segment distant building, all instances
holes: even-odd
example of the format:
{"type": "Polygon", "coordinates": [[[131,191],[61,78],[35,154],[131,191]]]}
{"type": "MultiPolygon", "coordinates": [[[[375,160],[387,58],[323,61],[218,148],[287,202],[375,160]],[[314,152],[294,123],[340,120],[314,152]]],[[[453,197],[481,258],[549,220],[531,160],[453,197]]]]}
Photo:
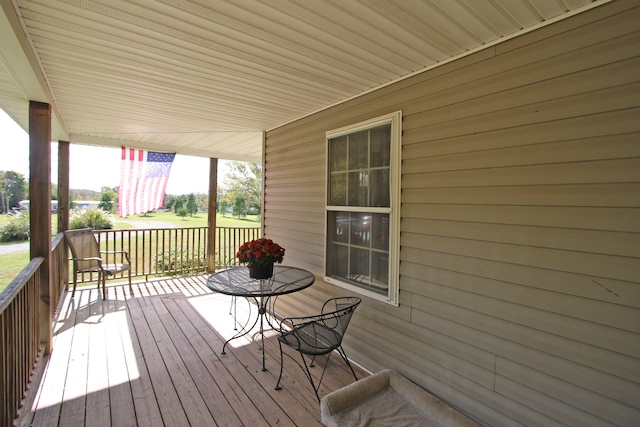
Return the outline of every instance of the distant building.
{"type": "MultiPolygon", "coordinates": [[[[100,201],[88,201],[82,200],[84,201],[77,201],[73,202],[74,207],[85,209],[94,208],[98,208],[100,201]]],[[[19,202],[19,210],[29,210],[30,204],[30,200],[23,200],[19,202]]],[[[58,207],[58,200],[51,200],[51,212],[56,214],[58,207]]]]}
{"type": "Polygon", "coordinates": [[[74,202],[73,203],[74,207],[87,209],[92,208],[98,208],[98,207],[100,203],[99,201],[76,201],[74,202]]]}

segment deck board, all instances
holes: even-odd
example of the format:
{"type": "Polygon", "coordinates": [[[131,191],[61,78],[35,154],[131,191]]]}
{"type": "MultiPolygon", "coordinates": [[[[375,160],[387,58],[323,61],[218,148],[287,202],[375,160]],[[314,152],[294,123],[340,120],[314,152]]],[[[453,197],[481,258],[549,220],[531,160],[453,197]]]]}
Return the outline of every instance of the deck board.
{"type": "MultiPolygon", "coordinates": [[[[89,336],[89,331],[91,323],[89,319],[91,312],[91,304],[98,301],[90,298],[90,292],[86,293],[76,294],[77,303],[76,308],[77,312],[76,321],[76,325],[73,329],[73,334],[71,351],[68,363],[75,368],[67,370],[67,375],[64,381],[63,399],[59,422],[60,425],[72,427],[75,426],[84,426],[86,404],[87,390],[89,336]]],[[[58,369],[64,369],[64,365],[59,365],[58,369]]]]}
{"type": "MultiPolygon", "coordinates": [[[[134,284],[133,294],[126,286],[109,286],[106,299],[102,299],[94,286],[79,288],[73,300],[69,295],[61,302],[59,315],[54,327],[54,350],[48,360],[32,406],[21,425],[110,426],[201,426],[321,426],[319,405],[301,367],[286,357],[281,391],[274,390],[280,368],[280,354],[275,331],[267,331],[265,337],[266,371],[262,371],[261,344],[252,333],[231,342],[224,355],[220,353],[224,342],[235,333],[233,318],[229,315],[230,297],[212,293],[204,286],[206,275],[185,277],[134,284]]],[[[331,357],[320,391],[321,395],[355,381],[339,356],[335,354],[331,357]]],[[[246,300],[238,301],[238,319],[248,316],[246,300]]],[[[321,365],[311,370],[316,380],[322,369],[321,365]]],[[[368,374],[354,366],[360,379],[368,374]]],[[[257,307],[251,306],[253,316],[257,307]]]]}
{"type": "MultiPolygon", "coordinates": [[[[111,425],[111,413],[109,405],[104,404],[113,399],[110,384],[112,380],[109,372],[115,373],[117,368],[112,365],[118,361],[113,356],[112,343],[106,341],[114,335],[107,332],[109,316],[104,316],[108,309],[109,300],[103,302],[95,301],[94,311],[89,318],[92,324],[89,330],[89,346],[88,353],[91,357],[87,359],[87,374],[86,407],[85,420],[91,420],[91,425],[98,427],[111,425]],[[111,357],[111,363],[108,362],[111,357]]],[[[114,418],[114,423],[118,422],[114,418]]]]}

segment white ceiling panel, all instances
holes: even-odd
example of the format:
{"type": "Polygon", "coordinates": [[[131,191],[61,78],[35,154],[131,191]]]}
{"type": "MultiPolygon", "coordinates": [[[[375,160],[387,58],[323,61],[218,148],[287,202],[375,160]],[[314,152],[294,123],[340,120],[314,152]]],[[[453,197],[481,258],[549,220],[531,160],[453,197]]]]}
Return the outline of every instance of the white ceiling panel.
{"type": "Polygon", "coordinates": [[[55,114],[54,139],[108,146],[128,145],[207,157],[261,161],[262,132],[394,81],[523,32],[546,22],[607,2],[584,0],[225,0],[0,0],[3,12],[0,18],[0,105],[26,129],[29,99],[51,103],[55,114]]]}

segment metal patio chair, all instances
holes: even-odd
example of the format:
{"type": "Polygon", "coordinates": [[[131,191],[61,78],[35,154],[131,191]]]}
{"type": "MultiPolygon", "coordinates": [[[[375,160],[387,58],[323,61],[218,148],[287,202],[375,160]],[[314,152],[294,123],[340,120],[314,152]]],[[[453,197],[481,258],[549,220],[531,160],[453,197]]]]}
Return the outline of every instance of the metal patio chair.
{"type": "Polygon", "coordinates": [[[130,291],[132,293],[131,270],[131,264],[128,252],[124,251],[101,251],[92,229],[78,229],[76,230],[68,230],[64,232],[67,241],[72,254],[73,268],[73,286],[72,297],[74,296],[77,284],[77,275],[83,273],[98,273],[98,289],[102,286],[102,291],[103,299],[106,295],[106,276],[113,275],[124,271],[128,271],[128,279],[130,291]],[[103,253],[104,255],[115,254],[121,254],[120,263],[116,263],[114,257],[114,263],[110,264],[104,261],[102,257],[103,253]]]}
{"type": "Polygon", "coordinates": [[[281,356],[280,373],[275,389],[279,391],[283,370],[283,360],[285,354],[295,360],[292,356],[283,352],[283,344],[299,352],[303,361],[303,365],[296,361],[304,370],[319,402],[320,398],[318,392],[332,352],[336,350],[347,364],[356,380],[356,375],[342,347],[342,340],[354,311],[362,300],[357,297],[340,297],[327,300],[323,305],[321,313],[317,315],[285,318],[280,323],[281,336],[278,338],[281,356]],[[313,367],[316,356],[328,355],[320,378],[316,387],[308,367],[313,367]],[[304,355],[311,356],[311,361],[308,365],[304,355]],[[290,325],[289,329],[284,325],[290,325]]]}

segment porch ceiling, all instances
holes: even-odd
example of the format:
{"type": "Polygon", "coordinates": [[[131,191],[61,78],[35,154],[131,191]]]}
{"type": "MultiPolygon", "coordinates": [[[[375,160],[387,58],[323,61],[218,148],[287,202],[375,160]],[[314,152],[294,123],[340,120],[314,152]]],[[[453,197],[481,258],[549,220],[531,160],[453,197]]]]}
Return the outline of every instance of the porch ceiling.
{"type": "Polygon", "coordinates": [[[573,0],[426,0],[422,1],[380,0],[260,0],[250,1],[158,0],[0,0],[0,105],[26,130],[28,126],[28,100],[51,103],[55,114],[52,139],[106,146],[128,145],[206,157],[252,161],[261,161],[262,132],[349,98],[607,1],[573,0]]]}

